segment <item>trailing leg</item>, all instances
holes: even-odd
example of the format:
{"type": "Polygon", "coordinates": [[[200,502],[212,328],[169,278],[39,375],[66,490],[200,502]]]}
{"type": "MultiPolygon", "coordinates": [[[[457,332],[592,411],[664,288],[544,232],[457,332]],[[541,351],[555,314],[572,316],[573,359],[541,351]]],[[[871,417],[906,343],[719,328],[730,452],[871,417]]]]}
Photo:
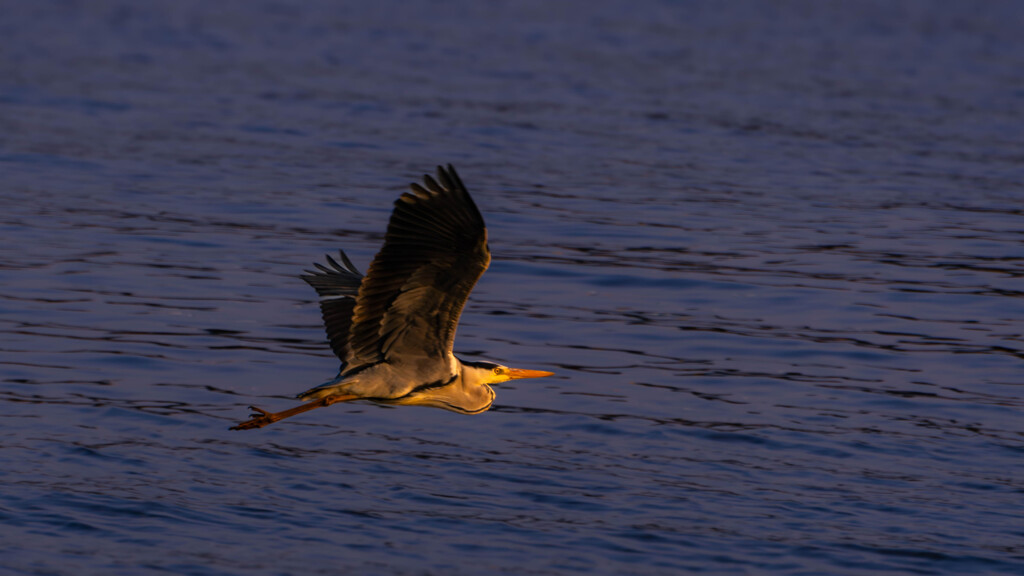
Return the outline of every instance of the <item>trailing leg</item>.
{"type": "Polygon", "coordinates": [[[230,430],[246,430],[256,428],[260,428],[286,418],[317,408],[329,406],[334,403],[355,400],[359,397],[352,395],[330,395],[314,401],[310,402],[282,411],[274,413],[263,410],[254,406],[249,406],[254,412],[248,420],[230,428],[230,430]]]}

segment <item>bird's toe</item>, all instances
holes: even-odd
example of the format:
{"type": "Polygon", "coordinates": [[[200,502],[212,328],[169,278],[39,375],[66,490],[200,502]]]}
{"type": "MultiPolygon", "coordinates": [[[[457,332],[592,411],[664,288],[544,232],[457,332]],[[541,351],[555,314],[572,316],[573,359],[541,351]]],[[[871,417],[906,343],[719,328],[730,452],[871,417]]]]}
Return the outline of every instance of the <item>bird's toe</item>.
{"type": "Polygon", "coordinates": [[[274,422],[274,420],[271,413],[254,406],[249,407],[253,412],[248,420],[228,429],[230,430],[244,430],[262,427],[274,422]]]}

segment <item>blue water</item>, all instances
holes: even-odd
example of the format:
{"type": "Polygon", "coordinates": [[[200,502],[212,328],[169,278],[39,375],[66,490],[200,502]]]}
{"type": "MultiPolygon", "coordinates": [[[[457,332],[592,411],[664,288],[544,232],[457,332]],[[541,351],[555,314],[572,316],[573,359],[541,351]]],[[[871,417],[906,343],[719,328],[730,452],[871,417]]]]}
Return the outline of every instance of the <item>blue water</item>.
{"type": "Polygon", "coordinates": [[[7,574],[866,574],[1024,574],[1024,155],[1024,4],[1009,2],[419,2],[111,2],[0,2],[0,419],[0,573],[7,574]],[[392,202],[411,180],[447,161],[457,166],[488,222],[493,261],[466,309],[455,346],[461,357],[556,371],[557,377],[499,386],[495,409],[473,418],[425,408],[337,405],[256,431],[228,432],[252,404],[279,410],[338,369],[322,331],[314,292],[296,276],[325,253],[344,248],[363,269],[380,245],[392,202]]]}

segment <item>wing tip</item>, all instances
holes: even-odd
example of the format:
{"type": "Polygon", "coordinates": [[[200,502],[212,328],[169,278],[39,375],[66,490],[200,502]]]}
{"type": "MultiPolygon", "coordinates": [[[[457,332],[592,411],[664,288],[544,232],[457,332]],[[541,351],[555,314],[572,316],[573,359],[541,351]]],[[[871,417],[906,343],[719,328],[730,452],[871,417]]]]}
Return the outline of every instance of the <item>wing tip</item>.
{"type": "Polygon", "coordinates": [[[330,253],[325,255],[328,267],[318,262],[312,264],[317,270],[303,270],[306,275],[322,276],[327,275],[363,276],[342,249],[338,251],[341,263],[334,259],[330,253]]]}
{"type": "Polygon", "coordinates": [[[449,162],[446,167],[439,165],[437,167],[438,179],[442,181],[446,188],[450,190],[455,190],[466,191],[466,189],[454,166],[449,162]]]}
{"type": "Polygon", "coordinates": [[[439,164],[436,168],[436,177],[425,173],[422,178],[422,182],[412,182],[409,186],[409,191],[404,193],[396,200],[396,204],[402,203],[407,204],[415,204],[419,201],[427,200],[440,195],[454,192],[469,195],[465,187],[452,164],[450,163],[445,166],[439,164]]]}

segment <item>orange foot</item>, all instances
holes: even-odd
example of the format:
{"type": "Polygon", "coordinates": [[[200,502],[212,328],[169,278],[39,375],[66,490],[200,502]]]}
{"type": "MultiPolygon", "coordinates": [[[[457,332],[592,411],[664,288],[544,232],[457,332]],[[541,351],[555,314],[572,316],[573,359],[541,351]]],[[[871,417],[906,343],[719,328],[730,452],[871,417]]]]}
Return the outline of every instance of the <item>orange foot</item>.
{"type": "Polygon", "coordinates": [[[275,413],[271,413],[254,406],[248,407],[255,412],[250,415],[250,419],[230,428],[230,430],[245,430],[264,427],[280,419],[275,413]]]}

